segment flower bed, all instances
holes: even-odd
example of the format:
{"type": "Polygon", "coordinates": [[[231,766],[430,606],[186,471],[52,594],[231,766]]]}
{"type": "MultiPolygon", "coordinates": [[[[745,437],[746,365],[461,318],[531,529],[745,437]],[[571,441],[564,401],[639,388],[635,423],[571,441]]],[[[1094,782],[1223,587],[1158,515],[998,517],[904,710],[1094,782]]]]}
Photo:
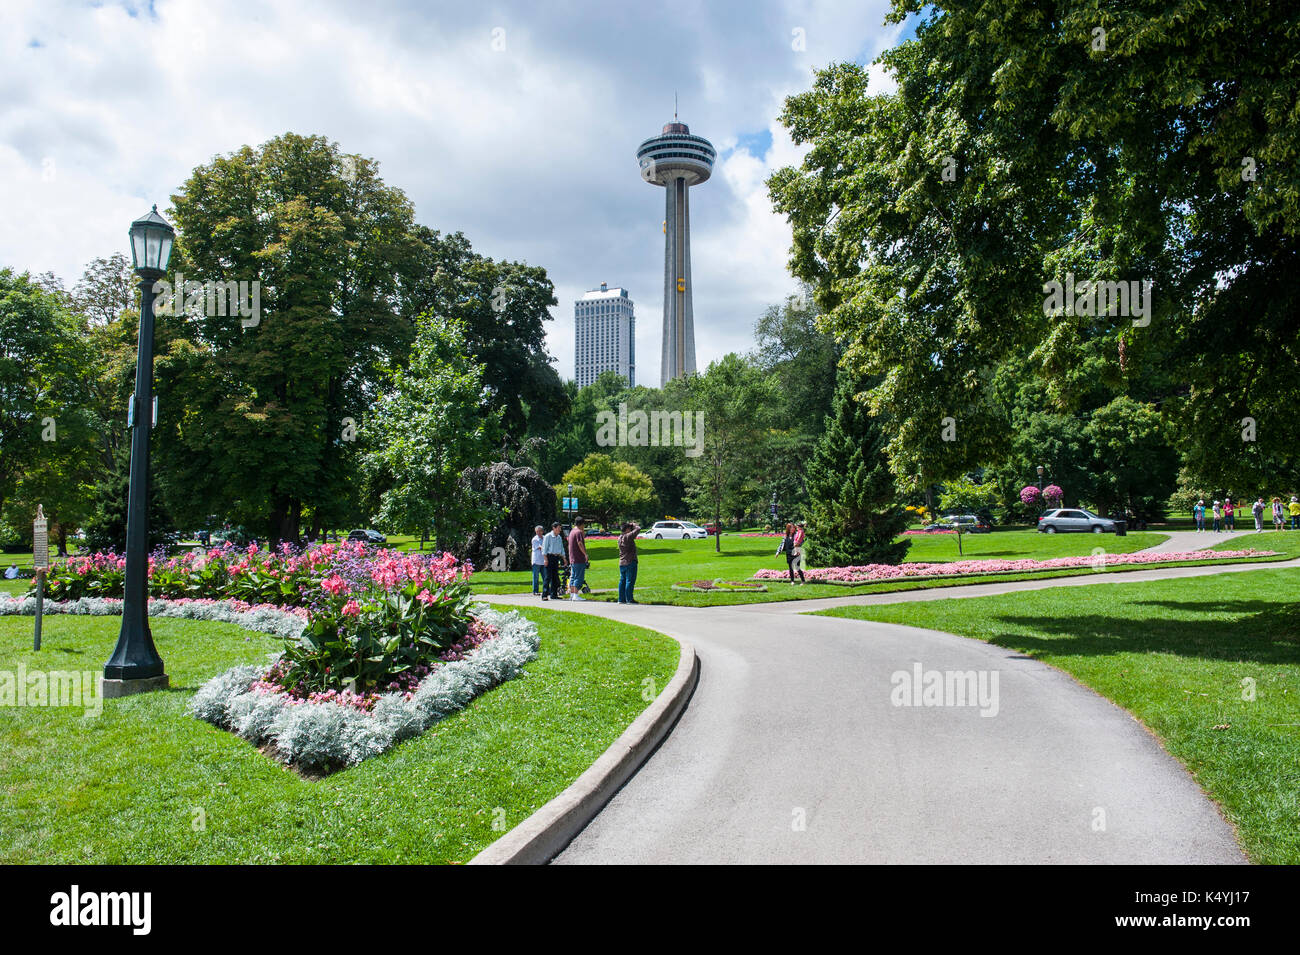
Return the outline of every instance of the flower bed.
{"type": "Polygon", "coordinates": [[[321,774],[352,766],[428,729],[433,723],[464,708],[478,695],[521,674],[523,667],[537,656],[539,643],[536,626],[514,611],[504,613],[483,607],[475,608],[484,638],[473,648],[445,653],[422,674],[364,694],[345,690],[310,691],[297,685],[286,687],[284,657],[271,666],[238,666],[208,681],[192,698],[188,709],[195,716],[240,736],[303,773],[321,774]]]}
{"type": "Polygon", "coordinates": [[[723,592],[764,592],[768,589],[760,582],[755,580],[741,581],[730,581],[719,579],[681,582],[672,585],[673,591],[710,593],[723,592]]]}
{"type": "MultiPolygon", "coordinates": [[[[504,642],[492,615],[478,607],[471,613],[468,580],[473,568],[450,555],[415,555],[350,542],[310,546],[302,551],[286,545],[273,552],[224,546],[168,558],[156,553],[149,560],[150,614],[227,621],[278,635],[285,641],[282,653],[270,665],[235,668],[202,688],[191,705],[194,714],[243,736],[301,771],[326,772],[350,765],[422,730],[450,710],[442,703],[412,708],[426,685],[444,686],[448,667],[460,667],[474,692],[453,694],[461,707],[475,694],[513,676],[536,652],[536,632],[527,622],[511,618],[512,639],[504,642]]],[[[57,561],[50,574],[50,612],[119,614],[125,559],[109,552],[57,561]]],[[[34,613],[35,599],[10,602],[34,613]]]]}
{"type": "MultiPolygon", "coordinates": [[[[1122,565],[1145,565],[1204,560],[1221,560],[1273,556],[1277,552],[1248,549],[1239,551],[1218,551],[1208,550],[1162,553],[1105,554],[1040,560],[1030,559],[1008,560],[969,560],[944,563],[908,563],[897,565],[874,564],[857,566],[806,569],[807,580],[823,583],[852,586],[886,580],[938,578],[1008,574],[1065,569],[1101,568],[1122,565]]],[[[763,569],[754,574],[753,580],[783,580],[787,576],[785,570],[763,569]]]]}

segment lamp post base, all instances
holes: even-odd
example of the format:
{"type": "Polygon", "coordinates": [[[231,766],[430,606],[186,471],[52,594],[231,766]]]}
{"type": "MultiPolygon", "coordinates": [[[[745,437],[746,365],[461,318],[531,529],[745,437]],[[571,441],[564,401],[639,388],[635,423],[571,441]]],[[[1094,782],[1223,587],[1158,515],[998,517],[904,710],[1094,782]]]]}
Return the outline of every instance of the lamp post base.
{"type": "Polygon", "coordinates": [[[103,678],[101,695],[103,699],[124,697],[136,694],[169,689],[169,677],[165,673],[158,676],[134,679],[115,679],[103,678]]]}

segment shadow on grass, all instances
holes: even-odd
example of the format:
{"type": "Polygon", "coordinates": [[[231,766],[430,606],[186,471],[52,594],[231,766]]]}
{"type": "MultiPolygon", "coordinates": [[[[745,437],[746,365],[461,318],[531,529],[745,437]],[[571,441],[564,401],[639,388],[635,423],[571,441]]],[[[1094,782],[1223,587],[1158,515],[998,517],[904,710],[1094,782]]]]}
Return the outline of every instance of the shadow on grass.
{"type": "Polygon", "coordinates": [[[1227,600],[1210,602],[1136,601],[1134,606],[1149,606],[1203,613],[1232,613],[1237,619],[1172,619],[1157,617],[1141,619],[1096,615],[1058,617],[1048,616],[1001,615],[991,618],[998,623],[1056,636],[1042,638],[1018,632],[996,634],[991,642],[1036,655],[1080,656],[1103,656],[1121,653],[1160,653],[1210,660],[1239,660],[1267,664],[1300,664],[1300,610],[1296,606],[1260,600],[1227,600]]]}

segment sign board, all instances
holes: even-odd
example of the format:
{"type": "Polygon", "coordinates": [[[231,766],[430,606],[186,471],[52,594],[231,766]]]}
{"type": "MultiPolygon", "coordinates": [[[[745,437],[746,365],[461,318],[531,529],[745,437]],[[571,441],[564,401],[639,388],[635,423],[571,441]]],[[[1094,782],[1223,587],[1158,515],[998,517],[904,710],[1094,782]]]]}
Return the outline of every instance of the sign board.
{"type": "Polygon", "coordinates": [[[578,500],[577,496],[570,499],[571,503],[571,510],[576,511],[579,509],[578,500]]]}
{"type": "Polygon", "coordinates": [[[36,570],[49,569],[48,522],[43,516],[39,516],[33,523],[33,546],[34,554],[33,565],[36,570]]]}

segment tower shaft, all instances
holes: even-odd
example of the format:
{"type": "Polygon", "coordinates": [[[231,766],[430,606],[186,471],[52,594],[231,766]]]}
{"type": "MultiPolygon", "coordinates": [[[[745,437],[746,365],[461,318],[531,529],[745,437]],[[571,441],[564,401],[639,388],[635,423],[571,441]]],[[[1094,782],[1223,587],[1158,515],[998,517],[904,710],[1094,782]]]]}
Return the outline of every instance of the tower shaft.
{"type": "Polygon", "coordinates": [[[684,177],[675,177],[666,184],[663,346],[661,364],[661,385],[672,379],[695,373],[696,369],[690,256],[689,185],[684,177]]]}

